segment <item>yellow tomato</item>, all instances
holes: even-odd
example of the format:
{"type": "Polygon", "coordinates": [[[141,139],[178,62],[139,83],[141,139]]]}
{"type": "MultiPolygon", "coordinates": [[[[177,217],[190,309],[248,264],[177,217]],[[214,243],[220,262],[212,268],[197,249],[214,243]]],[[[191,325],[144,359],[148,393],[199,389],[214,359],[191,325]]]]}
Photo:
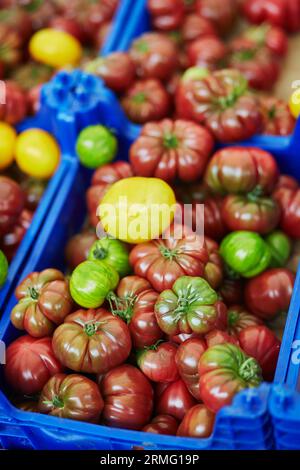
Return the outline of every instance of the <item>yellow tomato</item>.
{"type": "Polygon", "coordinates": [[[296,119],[299,117],[300,113],[300,88],[299,88],[295,90],[291,96],[289,101],[289,105],[291,113],[296,119]]]}
{"type": "Polygon", "coordinates": [[[60,161],[60,150],[56,141],[49,133],[40,129],[30,129],[23,132],[18,136],[16,144],[16,161],[20,169],[25,173],[33,177],[44,179],[47,179],[51,177],[55,171],[60,161]]]}
{"type": "Polygon", "coordinates": [[[162,180],[157,178],[131,177],[119,181],[112,185],[101,201],[98,211],[104,230],[116,238],[129,243],[141,243],[156,238],[165,230],[166,230],[174,218],[176,201],[174,193],[170,186],[162,180]]]}
{"type": "Polygon", "coordinates": [[[16,132],[14,128],[8,124],[4,122],[0,122],[0,170],[3,170],[11,165],[14,159],[15,146],[17,137],[16,132]]]}
{"type": "Polygon", "coordinates": [[[45,28],[35,33],[32,37],[29,44],[29,50],[31,55],[35,60],[53,67],[58,68],[70,65],[76,65],[79,61],[82,54],[82,48],[79,41],[71,35],[65,32],[50,28],[45,28]]]}

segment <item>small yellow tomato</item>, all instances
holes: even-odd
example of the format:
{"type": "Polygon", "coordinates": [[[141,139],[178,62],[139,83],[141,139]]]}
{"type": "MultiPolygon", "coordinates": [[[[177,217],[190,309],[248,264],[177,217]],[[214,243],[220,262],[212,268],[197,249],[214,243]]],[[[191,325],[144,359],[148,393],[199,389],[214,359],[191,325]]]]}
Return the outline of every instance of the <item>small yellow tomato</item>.
{"type": "Polygon", "coordinates": [[[0,122],[0,170],[5,169],[11,165],[14,159],[15,147],[17,137],[15,129],[10,125],[4,122],[0,122]]]}
{"type": "Polygon", "coordinates": [[[20,169],[25,173],[33,177],[44,179],[47,179],[51,177],[55,171],[60,161],[60,149],[55,139],[46,131],[39,129],[30,129],[23,132],[18,136],[16,144],[16,161],[20,169]]]}
{"type": "Polygon", "coordinates": [[[80,42],[74,37],[66,32],[50,28],[45,28],[35,33],[32,37],[29,44],[29,50],[32,57],[36,60],[40,62],[56,68],[60,68],[69,65],[76,65],[79,61],[82,55],[82,48],[80,42]]]}
{"type": "Polygon", "coordinates": [[[170,186],[164,181],[158,178],[130,177],[121,180],[113,184],[103,198],[98,209],[98,214],[100,217],[101,223],[105,231],[116,238],[129,243],[141,243],[156,238],[166,230],[174,218],[176,201],[174,193],[170,186]]]}
{"type": "Polygon", "coordinates": [[[300,113],[300,88],[297,88],[292,94],[289,101],[289,105],[291,113],[296,119],[299,117],[300,113]]]}

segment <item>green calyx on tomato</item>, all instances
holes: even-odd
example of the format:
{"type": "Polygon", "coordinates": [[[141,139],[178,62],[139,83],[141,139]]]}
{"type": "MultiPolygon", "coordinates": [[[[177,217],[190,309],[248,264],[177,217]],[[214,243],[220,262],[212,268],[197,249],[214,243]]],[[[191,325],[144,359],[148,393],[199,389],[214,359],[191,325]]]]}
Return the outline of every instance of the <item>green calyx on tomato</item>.
{"type": "Polygon", "coordinates": [[[1,249],[0,252],[0,288],[3,286],[6,280],[8,272],[8,262],[6,257],[2,251],[1,249]]]}
{"type": "Polygon", "coordinates": [[[248,278],[253,277],[259,274],[269,266],[271,259],[271,252],[266,242],[257,233],[246,231],[237,231],[231,233],[224,238],[220,246],[220,253],[225,262],[229,267],[231,269],[243,277],[248,278]]]}
{"type": "Polygon", "coordinates": [[[106,237],[95,241],[90,250],[88,256],[88,260],[93,260],[100,261],[104,262],[116,270],[120,277],[123,277],[127,275],[131,272],[131,267],[129,261],[129,256],[128,251],[124,243],[116,239],[106,237]]]}
{"type": "Polygon", "coordinates": [[[64,406],[64,402],[58,395],[54,396],[52,400],[45,400],[42,402],[46,405],[53,405],[53,407],[58,408],[63,408],[64,406]]]}
{"type": "Polygon", "coordinates": [[[281,231],[277,230],[268,235],[265,240],[271,252],[271,260],[270,267],[284,267],[289,259],[291,252],[291,242],[288,236],[281,231]]]}
{"type": "Polygon", "coordinates": [[[131,320],[133,313],[133,309],[137,296],[118,297],[114,292],[110,292],[107,296],[106,300],[109,302],[110,308],[112,314],[119,317],[128,324],[131,320]]]}
{"type": "Polygon", "coordinates": [[[175,249],[170,249],[163,245],[162,244],[159,248],[159,250],[163,257],[171,261],[177,258],[177,257],[180,253],[179,250],[175,249]]]}
{"type": "Polygon", "coordinates": [[[116,138],[109,129],[101,125],[94,125],[87,127],[81,131],[77,139],[76,145],[76,149],[80,162],[86,167],[92,169],[98,168],[112,161],[116,156],[118,144],[116,138]]]}
{"type": "Polygon", "coordinates": [[[256,379],[261,372],[261,369],[259,365],[255,359],[251,357],[248,357],[242,364],[239,368],[238,374],[244,381],[248,382],[256,379]]]}
{"type": "Polygon", "coordinates": [[[28,296],[31,297],[32,300],[38,300],[39,296],[39,292],[33,287],[29,287],[28,292],[28,296]]]}
{"type": "Polygon", "coordinates": [[[179,144],[178,139],[176,135],[169,133],[171,134],[165,134],[163,140],[163,144],[165,148],[170,149],[175,149],[177,148],[179,144]]]}
{"type": "Polygon", "coordinates": [[[149,50],[149,45],[147,41],[144,41],[140,40],[136,42],[134,46],[136,49],[137,50],[142,53],[147,53],[149,50]]]}
{"type": "Polygon", "coordinates": [[[132,98],[131,98],[134,103],[139,104],[144,103],[146,100],[146,94],[143,92],[139,92],[132,96],[132,98]]]}
{"type": "Polygon", "coordinates": [[[247,80],[243,77],[241,77],[239,85],[238,85],[233,89],[231,93],[229,93],[225,96],[221,96],[221,97],[215,99],[215,101],[216,105],[220,107],[223,111],[233,106],[241,96],[243,96],[247,90],[248,86],[248,84],[247,80]]]}

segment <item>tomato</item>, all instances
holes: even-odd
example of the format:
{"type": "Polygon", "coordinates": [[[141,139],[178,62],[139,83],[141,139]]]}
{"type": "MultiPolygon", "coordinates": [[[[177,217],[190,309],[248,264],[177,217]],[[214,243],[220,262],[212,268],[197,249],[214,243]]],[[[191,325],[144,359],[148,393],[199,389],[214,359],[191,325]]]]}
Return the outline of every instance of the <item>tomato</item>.
{"type": "Polygon", "coordinates": [[[147,0],[147,6],[151,16],[151,21],[154,28],[160,30],[165,31],[172,30],[177,28],[181,25],[184,15],[184,5],[182,0],[147,0]]]}
{"type": "Polygon", "coordinates": [[[152,419],[152,421],[141,429],[143,430],[141,431],[145,432],[157,434],[176,435],[178,424],[177,420],[173,417],[169,415],[167,415],[161,414],[163,415],[158,415],[152,419]]]}
{"type": "Polygon", "coordinates": [[[279,222],[281,214],[281,211],[278,203],[273,199],[269,197],[256,197],[254,193],[246,195],[229,195],[225,197],[222,206],[222,217],[224,222],[228,229],[233,231],[238,230],[246,230],[256,232],[260,234],[266,234],[275,229],[279,222]]]}
{"type": "Polygon", "coordinates": [[[225,45],[221,40],[214,36],[209,36],[197,39],[189,44],[187,50],[190,65],[193,66],[195,65],[206,68],[210,70],[215,70],[222,67],[223,63],[224,64],[227,53],[227,49],[225,45]]]}
{"type": "Polygon", "coordinates": [[[46,82],[50,80],[50,79],[53,74],[53,69],[46,65],[36,63],[31,61],[17,68],[11,76],[16,83],[24,90],[28,93],[30,93],[31,89],[46,82]]]}
{"type": "Polygon", "coordinates": [[[25,118],[27,111],[27,101],[26,94],[18,84],[11,80],[4,81],[5,93],[5,104],[2,99],[0,102],[0,121],[3,121],[9,124],[16,124],[25,118]]]}
{"type": "Polygon", "coordinates": [[[224,406],[231,404],[234,395],[243,389],[257,387],[262,380],[260,367],[257,361],[253,358],[248,356],[236,345],[227,343],[214,346],[206,350],[200,358],[199,364],[200,386],[200,395],[205,406],[210,410],[216,413],[224,406]]]}
{"type": "Polygon", "coordinates": [[[181,423],[179,427],[177,432],[177,436],[184,436],[189,437],[204,438],[208,437],[212,434],[214,425],[215,418],[215,414],[208,409],[205,405],[198,404],[188,410],[181,423]]]}
{"type": "Polygon", "coordinates": [[[239,342],[236,338],[225,331],[215,329],[205,335],[205,340],[207,344],[207,348],[208,348],[221,344],[227,343],[234,344],[238,346],[239,342]]]}
{"type": "Polygon", "coordinates": [[[181,32],[182,38],[184,42],[189,42],[208,36],[216,36],[217,34],[215,27],[211,21],[195,13],[191,13],[185,16],[180,30],[181,32]]]}
{"type": "Polygon", "coordinates": [[[0,44],[1,42],[0,57],[1,63],[3,63],[6,68],[12,68],[17,66],[22,60],[22,41],[20,35],[14,30],[8,26],[0,23],[0,44]]]}
{"type": "Polygon", "coordinates": [[[156,414],[166,414],[170,415],[176,419],[181,421],[189,409],[193,407],[196,403],[196,401],[189,392],[186,386],[182,380],[178,380],[168,384],[159,384],[157,389],[156,408],[156,414]]]}
{"type": "Polygon", "coordinates": [[[238,11],[238,2],[235,0],[197,0],[196,6],[196,10],[198,14],[211,21],[215,26],[218,32],[223,35],[231,31],[237,17],[238,11]]]}
{"type": "Polygon", "coordinates": [[[243,282],[238,276],[235,278],[225,277],[219,291],[220,296],[227,306],[243,302],[243,282]]]}
{"type": "Polygon", "coordinates": [[[239,70],[247,79],[250,86],[255,89],[268,91],[272,89],[279,76],[280,70],[279,62],[275,58],[273,53],[266,47],[258,45],[250,39],[243,37],[237,37],[231,41],[229,46],[230,50],[229,65],[233,68],[239,70]]]}
{"type": "Polygon", "coordinates": [[[206,344],[204,340],[197,338],[190,338],[180,344],[177,350],[175,359],[180,376],[183,381],[191,394],[196,400],[200,401],[199,381],[198,366],[199,360],[201,356],[206,349],[206,344]]]}
{"type": "Polygon", "coordinates": [[[300,189],[280,188],[273,193],[274,199],[278,202],[281,208],[281,212],[280,227],[287,235],[293,238],[300,238],[300,189]]]}
{"type": "Polygon", "coordinates": [[[204,334],[217,327],[219,323],[223,323],[224,319],[227,315],[226,305],[219,301],[216,293],[203,278],[186,276],[182,276],[177,279],[173,285],[172,290],[164,290],[159,296],[155,305],[155,313],[158,324],[162,330],[169,335],[175,335],[181,333],[193,333],[204,334]]]}
{"type": "Polygon", "coordinates": [[[104,309],[92,310],[94,309],[84,310],[77,311],[66,317],[64,323],[57,328],[54,333],[52,345],[55,354],[62,364],[75,371],[89,373],[105,373],[111,369],[123,363],[129,355],[131,348],[131,340],[128,328],[124,322],[120,319],[104,309]]]}
{"type": "Polygon", "coordinates": [[[11,4],[11,3],[1,8],[0,15],[0,24],[4,24],[8,26],[15,31],[17,31],[21,40],[22,46],[24,46],[27,41],[32,33],[32,24],[30,16],[27,12],[17,6],[11,4]]]}
{"type": "Polygon", "coordinates": [[[79,264],[72,273],[70,281],[70,290],[73,300],[79,305],[86,308],[96,308],[102,305],[108,293],[115,288],[119,281],[119,276],[115,269],[103,262],[99,261],[85,261],[79,264]]]}
{"type": "Polygon", "coordinates": [[[275,191],[282,188],[293,189],[297,189],[299,186],[298,181],[294,178],[292,176],[281,174],[279,177],[279,178],[275,187],[275,191]]]}
{"type": "Polygon", "coordinates": [[[101,389],[105,404],[103,412],[103,418],[106,425],[113,427],[141,430],[150,420],[152,414],[153,404],[153,391],[150,383],[140,370],[128,364],[123,365],[115,368],[106,374],[101,383],[101,389]]]}
{"type": "Polygon", "coordinates": [[[36,401],[32,400],[24,400],[23,402],[19,402],[14,405],[17,407],[17,408],[27,412],[38,412],[38,404],[36,401]]]}
{"type": "Polygon", "coordinates": [[[99,213],[102,224],[106,232],[118,239],[130,243],[141,243],[156,238],[164,232],[173,220],[176,202],[174,192],[168,184],[160,179],[156,178],[150,178],[134,177],[120,180],[111,186],[104,196],[99,207],[99,213]]]}
{"type": "Polygon", "coordinates": [[[231,233],[224,238],[220,246],[220,253],[228,267],[235,273],[247,278],[253,277],[265,270],[269,266],[271,259],[271,252],[267,244],[258,234],[245,231],[237,231],[231,233]]]}
{"type": "Polygon", "coordinates": [[[157,123],[148,123],[142,129],[140,137],[134,142],[130,149],[130,161],[134,171],[137,175],[160,178],[168,182],[172,181],[176,178],[186,181],[193,181],[199,179],[203,174],[214,144],[211,134],[203,127],[189,121],[167,119],[157,123]]]}
{"type": "Polygon", "coordinates": [[[127,91],[121,101],[124,110],[128,118],[135,123],[143,124],[149,121],[154,121],[162,119],[168,115],[170,108],[170,98],[166,90],[159,80],[155,79],[147,79],[145,80],[137,80],[127,91]]]}
{"type": "Polygon", "coordinates": [[[8,272],[8,263],[7,259],[2,250],[0,250],[0,288],[3,286],[6,280],[8,272]]]}
{"type": "Polygon", "coordinates": [[[95,125],[84,128],[80,133],[76,142],[76,151],[80,161],[85,167],[93,169],[97,168],[112,161],[115,157],[117,152],[117,146],[118,146],[116,137],[105,127],[101,125],[95,125]]]}
{"type": "Polygon", "coordinates": [[[290,269],[292,272],[296,274],[298,269],[298,267],[300,260],[300,240],[295,240],[293,243],[292,247],[292,251],[291,256],[286,265],[286,268],[290,269]]]}
{"type": "Polygon", "coordinates": [[[104,403],[97,384],[91,380],[78,374],[56,374],[46,383],[42,391],[39,399],[38,408],[39,412],[59,417],[94,423],[98,423],[102,411],[104,406],[104,403]]]}
{"type": "Polygon", "coordinates": [[[25,194],[25,204],[27,209],[31,211],[35,211],[36,210],[43,195],[47,185],[47,181],[29,177],[25,178],[21,181],[21,187],[25,194]]]}
{"type": "Polygon", "coordinates": [[[0,240],[0,247],[4,252],[9,262],[13,259],[32,221],[33,213],[25,209],[21,213],[16,223],[13,227],[10,232],[6,233],[0,240]]]}
{"type": "Polygon", "coordinates": [[[34,272],[28,275],[18,286],[15,292],[18,302],[11,312],[11,321],[15,327],[21,330],[26,330],[32,337],[41,337],[51,335],[56,325],[60,325],[71,311],[73,304],[69,291],[68,283],[61,272],[55,269],[47,269],[41,272],[34,272]]]}
{"type": "Polygon", "coordinates": [[[282,232],[277,230],[268,235],[265,239],[271,251],[272,258],[271,262],[270,267],[284,267],[289,259],[291,253],[292,245],[289,237],[282,232]]]}
{"type": "Polygon", "coordinates": [[[206,264],[204,272],[204,277],[215,290],[222,284],[223,276],[223,262],[221,257],[219,253],[219,247],[217,243],[213,240],[205,236],[205,244],[208,251],[209,257],[208,263],[206,264]]]}
{"type": "Polygon", "coordinates": [[[171,289],[175,281],[182,276],[204,276],[206,267],[209,260],[209,254],[202,237],[195,234],[187,234],[182,234],[182,238],[176,238],[171,235],[167,239],[156,240],[135,246],[132,250],[129,257],[130,262],[133,267],[135,274],[147,279],[156,291],[161,292],[166,289],[171,289]]]}
{"type": "Polygon", "coordinates": [[[130,56],[135,64],[137,75],[142,78],[154,78],[164,80],[171,76],[177,66],[177,50],[172,40],[166,36],[162,34],[154,32],[146,33],[134,40],[129,51],[130,56]]]}
{"type": "Polygon", "coordinates": [[[245,30],[242,36],[252,41],[258,46],[264,46],[268,48],[272,53],[281,57],[286,55],[288,48],[288,38],[286,33],[282,28],[266,23],[259,26],[250,27],[245,30]]]}
{"type": "Polygon", "coordinates": [[[11,165],[14,159],[14,152],[16,140],[16,132],[14,128],[8,124],[4,122],[0,122],[0,170],[4,170],[11,165]]]}
{"type": "Polygon", "coordinates": [[[281,313],[288,310],[292,294],[295,276],[292,272],[287,269],[281,268],[274,268],[266,271],[247,282],[245,289],[245,299],[246,305],[251,312],[264,320],[270,320],[281,313]]]}
{"type": "Polygon", "coordinates": [[[109,88],[117,92],[122,92],[128,89],[134,81],[135,75],[135,67],[133,62],[128,53],[122,52],[114,52],[105,57],[99,57],[88,63],[85,67],[86,71],[95,75],[102,79],[109,88]]]}
{"type": "MultiPolygon", "coordinates": [[[[228,331],[232,336],[237,336],[245,329],[249,327],[260,325],[262,324],[262,321],[256,316],[250,313],[247,309],[240,305],[232,305],[228,310],[228,331]]],[[[251,354],[246,351],[246,353],[251,354]]]]}
{"type": "Polygon", "coordinates": [[[206,126],[212,133],[217,140],[224,142],[234,142],[246,139],[259,132],[262,124],[262,118],[258,103],[258,99],[253,95],[249,94],[247,80],[239,71],[231,69],[223,69],[204,76],[204,72],[202,72],[202,78],[196,73],[185,75],[178,86],[176,96],[176,110],[178,118],[187,119],[191,119],[206,126]]]}
{"type": "Polygon", "coordinates": [[[102,239],[95,241],[90,250],[88,256],[88,260],[99,260],[104,262],[115,269],[121,277],[123,277],[129,274],[131,270],[131,267],[129,263],[129,257],[128,250],[125,245],[125,244],[118,240],[114,239],[106,238],[102,238],[102,239]]]}
{"type": "Polygon", "coordinates": [[[86,260],[88,256],[90,250],[92,246],[97,239],[97,237],[94,231],[87,230],[75,235],[69,239],[65,251],[65,255],[67,263],[71,270],[75,269],[78,265],[86,260]]]}
{"type": "Polygon", "coordinates": [[[77,65],[82,55],[82,49],[79,41],[75,37],[68,33],[52,28],[46,28],[38,31],[31,37],[29,44],[29,52],[33,59],[39,62],[46,64],[55,68],[60,68],[69,65],[77,65]]]}
{"type": "Polygon", "coordinates": [[[250,326],[240,332],[238,337],[242,350],[248,355],[255,358],[260,365],[264,379],[269,381],[273,380],[278,358],[281,343],[270,329],[262,325],[256,325],[254,326],[250,326]]]}
{"type": "Polygon", "coordinates": [[[138,349],[151,346],[162,338],[163,334],[157,323],[154,311],[155,303],[158,297],[158,293],[153,290],[149,282],[142,278],[137,276],[128,276],[121,279],[117,289],[117,296],[109,296],[109,300],[112,313],[119,316],[128,323],[129,330],[131,335],[134,347],[138,349]]]}
{"type": "Polygon", "coordinates": [[[50,377],[63,371],[63,368],[55,356],[51,344],[51,338],[47,337],[39,339],[27,335],[22,336],[11,343],[6,350],[6,364],[4,370],[6,382],[17,392],[21,394],[32,395],[40,392],[50,377]]]}
{"type": "Polygon", "coordinates": [[[263,133],[269,135],[277,135],[286,136],[292,134],[295,126],[295,120],[290,111],[288,104],[282,100],[276,98],[274,97],[264,96],[260,98],[260,107],[262,111],[263,117],[263,133]]]}
{"type": "Polygon", "coordinates": [[[244,12],[248,20],[253,23],[258,24],[267,21],[273,25],[281,27],[291,32],[299,30],[300,26],[300,16],[298,0],[288,0],[284,1],[280,0],[249,0],[244,3],[244,12]]]}
{"type": "Polygon", "coordinates": [[[57,15],[51,19],[48,26],[52,29],[58,30],[69,34],[70,35],[74,36],[78,41],[82,43],[84,40],[84,34],[81,26],[79,22],[78,22],[73,18],[71,18],[65,17],[61,15],[57,15]]]}
{"type": "Polygon", "coordinates": [[[214,193],[222,195],[229,193],[234,194],[245,194],[255,192],[255,193],[268,194],[272,192],[279,178],[279,170],[275,158],[269,153],[263,150],[252,147],[229,147],[224,149],[217,151],[209,162],[205,174],[205,182],[211,191],[214,193]]]}
{"type": "Polygon", "coordinates": [[[87,204],[89,213],[91,220],[92,225],[97,226],[99,219],[96,214],[100,202],[102,198],[109,188],[111,184],[123,178],[129,177],[133,176],[133,172],[128,162],[118,161],[113,163],[101,166],[94,173],[92,179],[92,183],[91,187],[87,190],[86,197],[87,204]]]}
{"type": "Polygon", "coordinates": [[[13,180],[7,177],[0,175],[0,235],[4,235],[4,234],[9,232],[17,221],[24,207],[24,195],[19,185],[13,180]]]}
{"type": "Polygon", "coordinates": [[[137,354],[137,364],[146,377],[153,382],[160,382],[164,383],[173,382],[179,378],[179,374],[176,366],[175,357],[177,349],[177,346],[169,342],[160,342],[160,341],[151,346],[146,347],[137,354]]]}

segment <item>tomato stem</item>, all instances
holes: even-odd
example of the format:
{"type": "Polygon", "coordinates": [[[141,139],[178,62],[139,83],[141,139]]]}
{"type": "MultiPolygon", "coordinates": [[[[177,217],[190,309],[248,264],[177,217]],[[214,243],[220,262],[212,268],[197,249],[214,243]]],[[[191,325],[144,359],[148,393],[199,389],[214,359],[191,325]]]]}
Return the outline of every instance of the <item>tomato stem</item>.
{"type": "Polygon", "coordinates": [[[33,287],[29,287],[28,289],[29,295],[33,300],[37,300],[39,298],[39,294],[37,290],[33,287]]]}
{"type": "Polygon", "coordinates": [[[59,396],[55,395],[52,400],[47,400],[43,401],[43,404],[48,405],[52,405],[57,408],[62,408],[64,407],[64,403],[62,399],[59,396]]]}
{"type": "Polygon", "coordinates": [[[161,245],[160,247],[159,245],[159,250],[163,257],[164,257],[168,260],[171,261],[177,257],[179,253],[179,251],[175,249],[174,250],[170,249],[163,245],[161,245]]]}
{"type": "Polygon", "coordinates": [[[178,137],[177,139],[176,135],[167,133],[167,134],[164,135],[163,140],[163,144],[165,148],[170,149],[174,149],[178,147],[178,137]]]}
{"type": "Polygon", "coordinates": [[[140,104],[145,102],[146,100],[146,94],[143,92],[140,92],[136,93],[136,94],[131,97],[133,98],[131,98],[134,103],[140,104]]]}
{"type": "Polygon", "coordinates": [[[239,370],[239,374],[241,378],[247,382],[248,381],[249,381],[259,374],[261,370],[257,362],[254,358],[250,357],[249,357],[241,366],[239,370]]]}
{"type": "Polygon", "coordinates": [[[100,260],[102,260],[106,258],[108,253],[106,249],[102,247],[96,247],[93,251],[93,255],[95,259],[100,260]]]}
{"type": "Polygon", "coordinates": [[[106,298],[109,303],[111,312],[114,315],[119,317],[127,323],[130,323],[133,314],[133,310],[134,304],[137,298],[137,295],[131,296],[118,297],[114,292],[110,292],[106,298]]]}

